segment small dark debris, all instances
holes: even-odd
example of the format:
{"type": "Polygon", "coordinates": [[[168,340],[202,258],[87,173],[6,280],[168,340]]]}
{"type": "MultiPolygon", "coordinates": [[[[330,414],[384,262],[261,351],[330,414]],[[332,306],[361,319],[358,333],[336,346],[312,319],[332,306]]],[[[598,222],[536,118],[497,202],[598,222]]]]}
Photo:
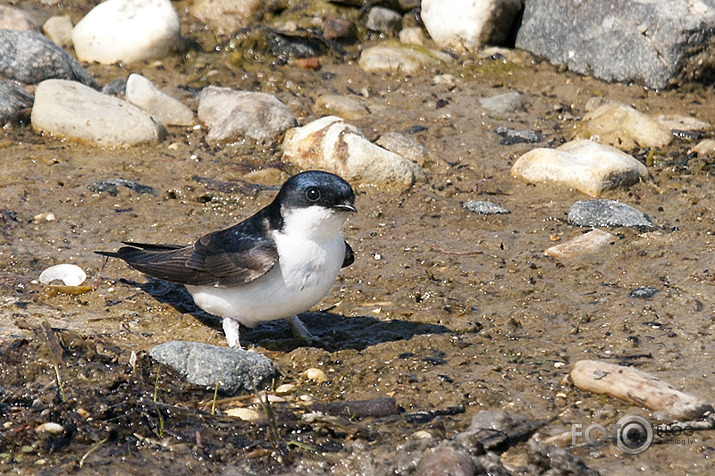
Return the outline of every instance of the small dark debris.
{"type": "Polygon", "coordinates": [[[681,139],[690,140],[698,140],[702,137],[703,133],[702,131],[692,130],[681,130],[673,129],[671,131],[674,136],[681,139]]]}
{"type": "Polygon", "coordinates": [[[436,109],[439,109],[449,105],[449,101],[445,99],[439,99],[436,103],[436,109]]]}
{"type": "Polygon", "coordinates": [[[118,186],[125,187],[139,194],[149,194],[156,195],[152,187],[140,184],[137,182],[120,179],[107,179],[90,184],[87,188],[93,192],[100,193],[105,192],[112,196],[117,196],[119,192],[118,186]]]}
{"type": "Polygon", "coordinates": [[[421,359],[422,361],[430,364],[435,366],[439,365],[443,365],[447,363],[445,359],[437,357],[425,357],[421,359]]]}
{"type": "Polygon", "coordinates": [[[465,412],[465,408],[464,405],[456,405],[458,406],[453,406],[442,409],[430,410],[426,410],[407,413],[403,416],[408,423],[417,424],[422,424],[427,423],[439,416],[445,416],[461,414],[465,412]]]}
{"type": "Polygon", "coordinates": [[[511,145],[519,143],[534,143],[539,142],[543,139],[540,134],[534,131],[528,130],[518,130],[500,126],[493,131],[504,139],[500,140],[500,145],[511,145]]]}
{"type": "MultiPolygon", "coordinates": [[[[204,185],[207,189],[217,191],[223,193],[240,194],[245,196],[254,197],[261,191],[266,190],[278,190],[279,187],[254,184],[249,182],[238,180],[222,181],[210,178],[193,175],[192,179],[204,185]]],[[[207,201],[211,200],[210,196],[207,201]]]]}
{"type": "Polygon", "coordinates": [[[658,291],[657,289],[649,286],[641,286],[630,291],[629,294],[630,297],[644,299],[649,299],[653,297],[658,291]]]}
{"type": "Polygon", "coordinates": [[[342,402],[316,403],[311,406],[311,410],[323,413],[328,415],[345,417],[353,419],[358,419],[368,417],[383,417],[399,414],[400,408],[394,398],[387,397],[374,399],[342,402]]]}
{"type": "Polygon", "coordinates": [[[415,126],[411,126],[404,130],[405,135],[406,134],[415,134],[426,131],[429,129],[427,127],[420,125],[413,125],[415,126]]]}

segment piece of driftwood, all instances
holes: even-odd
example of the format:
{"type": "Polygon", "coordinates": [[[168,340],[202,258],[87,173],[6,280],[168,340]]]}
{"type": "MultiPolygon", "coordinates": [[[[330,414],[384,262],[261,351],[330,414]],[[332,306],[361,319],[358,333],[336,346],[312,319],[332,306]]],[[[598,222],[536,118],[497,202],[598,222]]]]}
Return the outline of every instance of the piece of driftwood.
{"type": "Polygon", "coordinates": [[[383,417],[399,414],[400,408],[394,398],[386,397],[384,398],[378,398],[367,400],[362,400],[343,402],[317,403],[311,405],[311,410],[323,413],[327,415],[338,416],[354,419],[358,419],[368,417],[383,417]]]}
{"type": "Polygon", "coordinates": [[[576,362],[570,373],[570,377],[575,386],[580,389],[598,393],[604,393],[614,397],[640,405],[654,411],[666,412],[671,418],[681,420],[696,420],[701,418],[709,412],[713,412],[713,405],[697,397],[680,391],[672,386],[649,374],[642,371],[605,362],[590,360],[583,360],[576,362]]]}

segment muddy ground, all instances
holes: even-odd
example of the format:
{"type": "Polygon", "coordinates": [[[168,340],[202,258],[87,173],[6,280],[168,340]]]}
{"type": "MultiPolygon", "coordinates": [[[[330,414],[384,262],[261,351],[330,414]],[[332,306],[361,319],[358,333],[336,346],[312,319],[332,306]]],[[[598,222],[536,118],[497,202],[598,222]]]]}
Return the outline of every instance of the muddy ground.
{"type": "MultiPolygon", "coordinates": [[[[595,95],[629,104],[646,113],[688,115],[715,124],[715,91],[711,86],[683,85],[668,91],[652,91],[637,85],[609,84],[566,72],[527,56],[518,64],[500,58],[470,59],[410,76],[364,73],[355,62],[326,55],[318,71],[266,63],[249,72],[234,69],[227,53],[203,52],[197,45],[162,61],[125,66],[87,66],[101,84],[137,71],[163,87],[173,88],[194,109],[192,93],[209,84],[273,93],[292,108],[304,124],[317,117],[311,108],[320,94],[336,93],[362,100],[371,113],[354,122],[371,140],[388,131],[408,132],[444,164],[428,167],[428,179],[404,193],[356,186],[358,214],[349,220],[344,232],[358,259],[343,271],[331,292],[304,321],[325,342],[322,348],[295,341],[282,321],[242,331],[243,344],[271,358],[283,373],[279,384],[295,383],[285,402],[271,404],[273,415],[251,423],[224,414],[226,409],[251,404],[250,398],[218,398],[212,415],[213,388],[194,388],[146,357],[147,350],[162,342],[182,339],[225,346],[220,322],[198,311],[181,288],[150,280],[118,261],[108,262],[94,291],[78,295],[50,294],[34,280],[49,265],[72,261],[94,275],[102,261],[92,251],[113,249],[122,241],[188,243],[204,233],[233,224],[270,202],[279,184],[295,170],[280,161],[280,147],[240,144],[215,149],[205,144],[205,129],[170,128],[167,140],[158,145],[110,151],[36,134],[28,125],[5,129],[0,139],[0,472],[26,474],[109,474],[215,472],[372,474],[388,470],[400,448],[426,430],[435,439],[450,438],[467,427],[478,411],[503,409],[536,420],[552,420],[541,430],[546,434],[569,432],[572,424],[609,424],[632,412],[652,418],[646,409],[577,390],[563,380],[574,361],[601,358],[649,372],[687,392],[713,400],[715,292],[713,158],[684,159],[696,140],[679,139],[653,156],[652,181],[605,195],[644,210],[660,228],[649,233],[617,228],[617,241],[600,254],[559,261],[544,256],[544,249],[584,233],[565,223],[569,206],[586,197],[575,190],[516,182],[508,172],[515,159],[535,146],[554,146],[569,139],[588,99],[595,95]],[[300,420],[310,403],[359,400],[394,396],[402,412],[386,417],[311,423],[300,420]],[[527,97],[527,110],[498,117],[485,112],[478,99],[515,90],[527,97]],[[542,143],[503,146],[493,130],[499,126],[540,131],[542,143]],[[152,195],[121,188],[116,196],[87,189],[95,182],[116,177],[154,188],[152,195]],[[467,200],[490,200],[512,211],[507,215],[477,216],[460,207],[467,200]],[[447,409],[450,414],[418,422],[402,417],[409,412],[447,409]],[[637,286],[652,286],[659,291],[649,300],[627,295],[637,286]],[[44,422],[58,422],[64,429],[56,436],[34,430],[44,422]],[[317,383],[301,374],[309,368],[322,368],[329,380],[317,383]],[[436,73],[453,74],[457,87],[431,84],[436,73]],[[355,96],[365,87],[369,97],[355,96]]],[[[606,474],[713,474],[715,447],[713,432],[698,432],[678,444],[658,444],[636,457],[623,454],[612,444],[571,449],[592,468],[606,474]]],[[[539,472],[528,466],[524,441],[500,449],[503,464],[517,473],[539,472]]],[[[652,151],[636,149],[630,152],[644,162],[652,151]]],[[[34,11],[55,14],[60,8],[39,7],[34,11]]],[[[71,10],[77,20],[85,10],[71,10]]]]}

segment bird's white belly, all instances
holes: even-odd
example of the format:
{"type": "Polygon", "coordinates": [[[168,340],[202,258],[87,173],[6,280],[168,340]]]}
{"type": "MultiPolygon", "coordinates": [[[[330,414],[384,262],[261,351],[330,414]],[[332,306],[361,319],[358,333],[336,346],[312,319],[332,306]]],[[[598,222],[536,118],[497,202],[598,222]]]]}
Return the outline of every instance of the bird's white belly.
{"type": "Polygon", "coordinates": [[[258,279],[249,283],[234,287],[223,288],[211,286],[185,286],[198,306],[207,312],[223,317],[230,317],[249,327],[253,327],[260,322],[288,317],[308,310],[327,294],[336,278],[344,260],[345,246],[342,236],[338,236],[330,241],[318,242],[311,240],[289,240],[276,237],[276,243],[280,257],[279,262],[270,272],[258,279]]]}

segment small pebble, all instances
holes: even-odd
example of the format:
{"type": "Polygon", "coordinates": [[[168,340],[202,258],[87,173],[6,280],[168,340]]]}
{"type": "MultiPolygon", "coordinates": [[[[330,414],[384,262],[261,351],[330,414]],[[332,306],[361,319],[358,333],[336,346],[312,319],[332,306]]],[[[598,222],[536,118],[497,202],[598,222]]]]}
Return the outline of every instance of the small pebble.
{"type": "Polygon", "coordinates": [[[279,394],[283,394],[291,392],[296,386],[295,384],[282,384],[275,389],[275,392],[279,394]]]}
{"type": "Polygon", "coordinates": [[[507,214],[511,212],[507,209],[497,205],[489,201],[470,201],[463,203],[462,207],[465,209],[477,214],[487,215],[494,214],[507,214]]]}
{"type": "Polygon", "coordinates": [[[569,241],[549,248],[545,251],[545,255],[555,258],[569,258],[594,253],[610,243],[616,240],[615,236],[603,230],[595,229],[587,233],[577,237],[569,241]]]}
{"type": "Polygon", "coordinates": [[[525,106],[525,98],[520,92],[510,92],[479,99],[481,105],[490,112],[496,114],[508,114],[523,110],[525,106]]]}
{"type": "Polygon", "coordinates": [[[321,370],[316,368],[310,368],[300,374],[303,375],[310,380],[314,380],[319,383],[329,380],[325,373],[321,370]]]}
{"type": "Polygon", "coordinates": [[[251,409],[245,408],[232,408],[224,411],[225,415],[233,416],[245,421],[256,421],[260,419],[261,415],[256,411],[251,409]]]}
{"type": "Polygon", "coordinates": [[[640,286],[630,291],[628,294],[630,297],[644,299],[649,299],[656,295],[655,294],[659,292],[657,289],[649,286],[640,286]]]}
{"type": "Polygon", "coordinates": [[[47,433],[56,435],[60,434],[64,431],[64,427],[62,425],[52,422],[48,422],[40,425],[35,428],[35,433],[47,433]]]}
{"type": "Polygon", "coordinates": [[[533,143],[540,142],[542,139],[541,135],[534,131],[528,130],[518,130],[500,126],[493,131],[502,137],[499,145],[511,145],[519,143],[533,143]]]}

